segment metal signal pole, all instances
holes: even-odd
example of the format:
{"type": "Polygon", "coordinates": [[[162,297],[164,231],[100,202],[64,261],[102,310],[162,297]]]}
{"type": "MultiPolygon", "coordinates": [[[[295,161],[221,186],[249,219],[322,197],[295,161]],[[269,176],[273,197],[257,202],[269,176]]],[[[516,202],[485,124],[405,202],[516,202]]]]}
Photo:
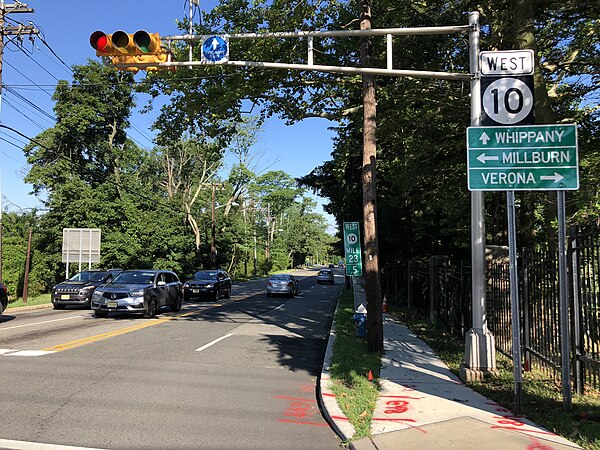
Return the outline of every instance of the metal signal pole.
{"type": "MultiPolygon", "coordinates": [[[[376,104],[374,74],[362,74],[363,102],[363,158],[362,175],[364,235],[364,246],[365,290],[367,302],[367,323],[368,333],[367,342],[369,352],[378,352],[383,351],[383,324],[381,292],[379,272],[377,223],[377,194],[376,167],[376,104]]],[[[371,30],[371,0],[360,0],[359,6],[360,20],[360,30],[371,30]]],[[[361,44],[360,54],[362,68],[373,67],[372,45],[370,37],[365,37],[361,44]]]]}

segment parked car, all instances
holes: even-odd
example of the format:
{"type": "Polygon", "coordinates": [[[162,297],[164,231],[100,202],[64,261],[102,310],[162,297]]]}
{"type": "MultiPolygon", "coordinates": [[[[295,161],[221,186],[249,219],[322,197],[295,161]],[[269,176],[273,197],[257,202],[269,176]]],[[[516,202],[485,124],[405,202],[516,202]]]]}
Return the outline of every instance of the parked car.
{"type": "Polygon", "coordinates": [[[267,285],[267,296],[270,297],[274,295],[281,294],[286,295],[292,297],[298,294],[299,290],[297,281],[293,275],[289,274],[273,274],[269,279],[267,285]]]}
{"type": "Polygon", "coordinates": [[[232,284],[231,278],[226,271],[219,269],[201,270],[195,273],[192,279],[187,280],[184,284],[183,289],[184,300],[187,301],[192,298],[209,298],[213,300],[217,300],[222,296],[229,298],[231,294],[232,284]]]}
{"type": "Polygon", "coordinates": [[[323,269],[318,272],[317,277],[317,284],[326,283],[330,284],[334,284],[334,274],[332,270],[330,269],[323,269]]]}
{"type": "Polygon", "coordinates": [[[1,281],[0,284],[0,317],[6,309],[8,305],[8,290],[6,286],[1,281]]]}
{"type": "Polygon", "coordinates": [[[331,263],[329,265],[330,270],[331,269],[335,268],[335,264],[331,263]]]}
{"type": "Polygon", "coordinates": [[[92,308],[96,317],[106,317],[109,312],[118,312],[136,314],[143,314],[145,318],[151,318],[155,316],[160,308],[167,306],[173,311],[180,311],[182,304],[182,285],[177,275],[171,271],[161,270],[126,270],[117,275],[111,283],[100,285],[94,292],[92,298],[92,308]]]}
{"type": "Polygon", "coordinates": [[[120,269],[111,269],[107,270],[89,269],[78,273],[66,280],[56,285],[52,288],[52,295],[51,300],[54,309],[63,309],[67,305],[83,305],[90,308],[91,304],[92,295],[95,289],[102,284],[110,282],[116,276],[123,271],[120,269]]]}

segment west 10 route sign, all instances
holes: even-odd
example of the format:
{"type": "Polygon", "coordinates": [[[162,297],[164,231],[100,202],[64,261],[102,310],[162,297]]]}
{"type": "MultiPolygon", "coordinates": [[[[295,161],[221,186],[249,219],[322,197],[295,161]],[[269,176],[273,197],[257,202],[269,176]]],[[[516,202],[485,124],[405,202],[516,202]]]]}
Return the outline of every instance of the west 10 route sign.
{"type": "Polygon", "coordinates": [[[544,190],[577,190],[579,186],[577,145],[577,131],[575,123],[565,125],[540,125],[526,126],[468,127],[467,132],[468,172],[468,189],[472,191],[544,190]]]}

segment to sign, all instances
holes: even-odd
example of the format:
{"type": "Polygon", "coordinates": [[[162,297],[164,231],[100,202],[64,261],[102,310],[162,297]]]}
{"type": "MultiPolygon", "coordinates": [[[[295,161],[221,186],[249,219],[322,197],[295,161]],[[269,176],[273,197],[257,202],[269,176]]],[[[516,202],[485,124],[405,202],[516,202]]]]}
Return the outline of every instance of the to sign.
{"type": "Polygon", "coordinates": [[[344,222],[343,226],[344,234],[345,257],[346,261],[346,275],[351,276],[362,276],[362,261],[360,241],[360,227],[358,222],[344,222]]]}
{"type": "Polygon", "coordinates": [[[468,170],[468,188],[473,191],[482,190],[574,190],[579,189],[577,143],[577,135],[576,124],[552,125],[501,127],[468,127],[467,132],[468,170]]]}

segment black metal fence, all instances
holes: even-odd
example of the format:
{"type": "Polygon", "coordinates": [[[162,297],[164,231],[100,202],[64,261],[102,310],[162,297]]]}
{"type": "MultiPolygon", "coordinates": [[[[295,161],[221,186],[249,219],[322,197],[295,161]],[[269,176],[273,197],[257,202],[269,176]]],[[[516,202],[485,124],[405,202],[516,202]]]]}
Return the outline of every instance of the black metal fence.
{"type": "MultiPolygon", "coordinates": [[[[580,393],[584,392],[586,385],[600,389],[600,230],[596,225],[585,228],[571,228],[569,235],[568,259],[569,263],[568,290],[570,298],[569,316],[570,320],[572,373],[575,389],[580,393]]],[[[438,323],[457,336],[463,337],[472,325],[471,300],[471,267],[453,264],[444,257],[436,256],[427,261],[414,261],[385,268],[382,274],[383,287],[389,301],[414,309],[438,323]]],[[[521,340],[525,371],[533,367],[546,371],[559,379],[561,373],[560,322],[558,256],[556,248],[522,249],[518,261],[521,310],[521,340]]],[[[509,276],[509,264],[507,258],[488,259],[486,297],[487,325],[495,337],[496,349],[510,358],[512,354],[512,333],[509,276]]]]}

